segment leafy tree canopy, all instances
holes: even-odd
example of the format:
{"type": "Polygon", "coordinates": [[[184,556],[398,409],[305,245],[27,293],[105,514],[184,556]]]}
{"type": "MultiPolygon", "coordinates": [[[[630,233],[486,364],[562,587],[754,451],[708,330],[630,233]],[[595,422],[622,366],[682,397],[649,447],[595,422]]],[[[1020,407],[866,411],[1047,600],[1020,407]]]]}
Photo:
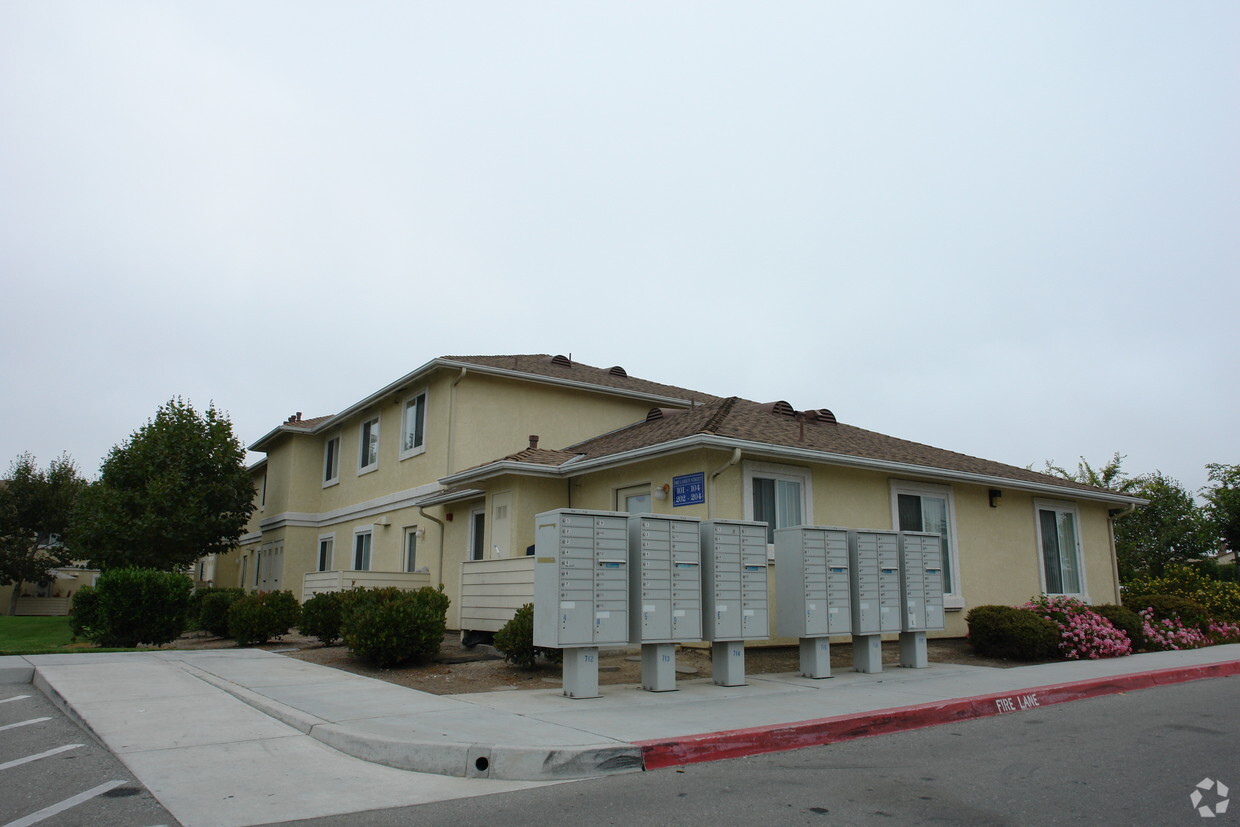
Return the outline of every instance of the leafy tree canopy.
{"type": "Polygon", "coordinates": [[[230,420],[212,405],[201,413],[178,397],[161,406],[153,419],[133,433],[127,442],[113,448],[103,462],[99,481],[83,494],[70,534],[73,545],[101,568],[134,567],[176,570],[191,566],[199,557],[232,549],[253,510],[253,487],[244,463],[244,448],[234,435],[230,420]]]}
{"type": "Polygon", "coordinates": [[[26,452],[13,461],[5,480],[0,481],[0,586],[21,582],[48,583],[52,578],[51,569],[69,564],[73,556],[62,540],[68,529],[72,512],[79,495],[87,485],[72,459],[67,454],[55,459],[46,470],[40,469],[32,455],[26,452]]]}
{"type": "Polygon", "coordinates": [[[1230,465],[1214,463],[1207,465],[1209,483],[1201,492],[1207,503],[1206,509],[1218,537],[1224,540],[1229,550],[1240,551],[1240,465],[1230,465]]]}
{"type": "Polygon", "coordinates": [[[1076,472],[1071,472],[1051,461],[1046,461],[1044,473],[1086,484],[1122,492],[1126,492],[1135,484],[1135,480],[1123,473],[1122,466],[1125,456],[1115,452],[1110,460],[1096,468],[1080,456],[1076,472]]]}

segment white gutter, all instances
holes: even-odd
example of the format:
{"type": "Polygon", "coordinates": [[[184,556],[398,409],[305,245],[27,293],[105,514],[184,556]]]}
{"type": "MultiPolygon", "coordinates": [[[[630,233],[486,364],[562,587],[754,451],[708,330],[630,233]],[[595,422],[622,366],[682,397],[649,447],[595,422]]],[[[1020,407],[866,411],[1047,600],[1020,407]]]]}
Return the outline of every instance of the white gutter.
{"type": "MultiPolygon", "coordinates": [[[[1069,492],[1076,499],[1122,504],[1139,505],[1147,503],[1143,499],[1126,495],[1078,489],[987,474],[980,474],[909,463],[875,459],[823,451],[818,451],[706,434],[694,434],[679,439],[592,459],[584,459],[571,465],[573,475],[601,470],[643,459],[705,447],[739,450],[768,457],[823,463],[903,475],[908,475],[994,486],[1063,497],[1069,492]]],[[[532,466],[522,463],[502,462],[443,478],[439,482],[445,485],[460,484],[472,479],[485,479],[500,473],[528,473],[532,466]]],[[[557,467],[540,466],[539,475],[549,476],[563,475],[557,467]]]]}

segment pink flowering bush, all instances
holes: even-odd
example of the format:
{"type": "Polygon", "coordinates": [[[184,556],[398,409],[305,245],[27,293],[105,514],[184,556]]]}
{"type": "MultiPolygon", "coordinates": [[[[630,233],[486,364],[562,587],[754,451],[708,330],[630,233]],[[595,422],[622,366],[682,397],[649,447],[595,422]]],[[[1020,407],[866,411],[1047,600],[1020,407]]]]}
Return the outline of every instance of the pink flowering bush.
{"type": "Polygon", "coordinates": [[[1020,607],[1046,618],[1056,624],[1060,634],[1059,648],[1061,656],[1067,659],[1093,659],[1122,656],[1132,654],[1132,645],[1125,633],[1117,629],[1105,618],[1091,610],[1086,603],[1071,597],[1042,595],[1031,600],[1020,607]]]}
{"type": "MultiPolygon", "coordinates": [[[[1137,613],[1142,617],[1146,651],[1181,650],[1199,648],[1210,643],[1205,634],[1195,627],[1187,627],[1176,617],[1156,619],[1153,608],[1146,608],[1137,613]]],[[[1229,624],[1225,624],[1229,631],[1233,628],[1229,624]]],[[[1212,631],[1217,624],[1211,624],[1212,631]]]]}
{"type": "Polygon", "coordinates": [[[1206,634],[1209,639],[1207,644],[1216,645],[1234,643],[1240,643],[1240,623],[1218,621],[1209,623],[1206,634]]]}

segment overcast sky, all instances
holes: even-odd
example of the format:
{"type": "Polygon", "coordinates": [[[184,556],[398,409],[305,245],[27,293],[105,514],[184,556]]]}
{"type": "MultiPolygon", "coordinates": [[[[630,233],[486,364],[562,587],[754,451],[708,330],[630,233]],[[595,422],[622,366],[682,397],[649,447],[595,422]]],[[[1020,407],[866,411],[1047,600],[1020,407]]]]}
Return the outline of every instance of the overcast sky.
{"type": "Polygon", "coordinates": [[[0,464],[30,450],[44,463],[67,450],[92,477],[104,455],[175,395],[226,409],[247,445],[294,412],[332,414],[438,355],[546,352],[712,393],[832,409],[842,422],[1020,466],[1126,454],[1130,473],[1163,470],[1193,490],[1204,484],[1206,462],[1240,463],[1237,309],[1240,305],[1240,4],[1232,2],[775,3],[681,2],[72,2],[0,0],[0,380],[0,464]]]}

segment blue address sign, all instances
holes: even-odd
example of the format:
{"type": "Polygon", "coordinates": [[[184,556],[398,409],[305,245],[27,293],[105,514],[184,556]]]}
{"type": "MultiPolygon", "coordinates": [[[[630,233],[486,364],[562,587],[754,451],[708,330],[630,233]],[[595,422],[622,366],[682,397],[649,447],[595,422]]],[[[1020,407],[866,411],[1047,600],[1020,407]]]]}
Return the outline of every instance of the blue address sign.
{"type": "Polygon", "coordinates": [[[672,486],[673,506],[677,507],[705,503],[705,485],[704,472],[698,472],[674,477],[672,486]]]}

